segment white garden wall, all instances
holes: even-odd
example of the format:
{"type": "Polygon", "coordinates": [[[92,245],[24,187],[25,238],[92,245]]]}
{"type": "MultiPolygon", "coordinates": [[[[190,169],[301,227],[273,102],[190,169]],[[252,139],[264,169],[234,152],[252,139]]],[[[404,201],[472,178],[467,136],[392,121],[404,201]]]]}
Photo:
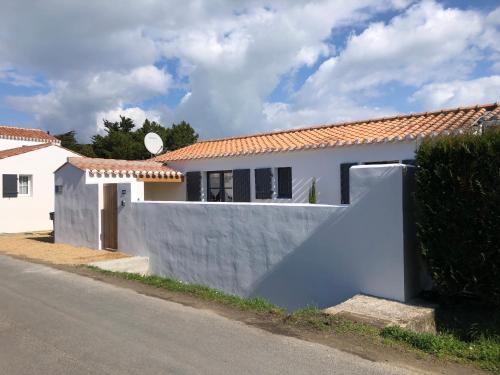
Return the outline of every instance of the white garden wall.
{"type": "MultiPolygon", "coordinates": [[[[300,151],[260,154],[241,157],[231,157],[167,162],[169,166],[182,172],[195,171],[205,172],[210,171],[241,169],[249,168],[251,172],[250,176],[251,196],[252,201],[259,202],[273,202],[269,200],[255,200],[255,178],[254,169],[259,168],[265,168],[292,167],[292,199],[276,199],[277,202],[307,203],[309,191],[313,178],[316,178],[317,194],[318,203],[327,204],[340,204],[340,163],[355,162],[361,163],[368,162],[414,159],[415,155],[416,141],[411,142],[386,143],[367,145],[361,145],[300,151]]],[[[206,173],[202,173],[202,200],[206,199],[206,190],[207,186],[206,173]]],[[[182,183],[184,192],[171,200],[186,200],[185,183],[182,183]]]]}
{"type": "Polygon", "coordinates": [[[126,190],[118,199],[126,202],[124,207],[119,207],[118,224],[118,250],[132,254],[149,256],[153,274],[171,277],[187,282],[204,284],[226,292],[243,296],[260,296],[289,309],[313,305],[321,307],[330,306],[346,299],[358,292],[406,302],[419,289],[416,280],[418,266],[413,246],[411,220],[404,220],[408,210],[406,203],[408,167],[401,165],[384,165],[380,166],[363,166],[351,168],[351,205],[337,206],[298,204],[216,203],[200,202],[137,202],[129,184],[119,185],[119,192],[126,190]]]}

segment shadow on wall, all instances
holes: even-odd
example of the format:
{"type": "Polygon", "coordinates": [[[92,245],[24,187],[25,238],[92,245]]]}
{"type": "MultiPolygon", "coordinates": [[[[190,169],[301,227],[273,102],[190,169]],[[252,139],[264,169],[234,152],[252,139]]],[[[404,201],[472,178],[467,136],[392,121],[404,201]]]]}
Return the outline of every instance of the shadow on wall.
{"type": "MultiPolygon", "coordinates": [[[[312,305],[320,307],[330,306],[345,300],[358,292],[401,301],[410,299],[418,289],[418,284],[410,282],[408,274],[418,266],[414,260],[412,237],[407,235],[403,202],[406,167],[399,165],[380,166],[359,166],[351,169],[351,204],[338,206],[279,204],[174,202],[129,202],[119,209],[119,249],[130,254],[150,256],[151,273],[178,279],[188,283],[199,283],[233,294],[244,296],[259,296],[290,310],[312,305]]],[[[130,184],[119,188],[130,189],[130,184]]]]}
{"type": "Polygon", "coordinates": [[[252,285],[250,295],[263,297],[289,310],[293,310],[307,306],[328,307],[342,302],[361,292],[368,294],[372,293],[394,299],[399,296],[401,300],[405,299],[404,290],[403,257],[400,239],[394,236],[395,226],[401,226],[402,213],[398,213],[398,207],[390,204],[385,199],[379,199],[387,189],[387,182],[384,178],[390,174],[391,170],[385,170],[376,183],[368,187],[362,187],[352,195],[352,204],[339,215],[332,215],[298,247],[267,271],[265,275],[252,285]],[[393,253],[378,254],[375,249],[394,249],[393,253]],[[367,214],[367,209],[377,213],[368,220],[362,220],[367,214]],[[385,257],[383,267],[377,268],[380,256],[385,257]],[[402,274],[387,274],[388,269],[394,271],[400,269],[402,274]],[[373,220],[377,220],[378,224],[374,225],[373,220]],[[374,248],[374,252],[369,251],[374,248]]]}

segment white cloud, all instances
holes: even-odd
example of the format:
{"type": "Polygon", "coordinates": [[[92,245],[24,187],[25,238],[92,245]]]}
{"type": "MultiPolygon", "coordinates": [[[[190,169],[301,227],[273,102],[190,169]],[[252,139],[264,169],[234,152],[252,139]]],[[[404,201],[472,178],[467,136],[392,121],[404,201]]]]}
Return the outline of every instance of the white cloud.
{"type": "Polygon", "coordinates": [[[460,81],[454,81],[443,83],[432,83],[424,86],[413,95],[412,99],[423,103],[426,108],[435,108],[451,107],[463,105],[471,105],[481,103],[500,102],[500,75],[493,75],[495,76],[484,77],[476,79],[460,81]]]}
{"type": "Polygon", "coordinates": [[[120,5],[94,0],[78,3],[59,0],[27,1],[5,0],[0,14],[0,79],[15,84],[27,86],[38,82],[31,77],[43,77],[48,92],[31,96],[7,97],[7,103],[15,109],[33,114],[37,125],[58,132],[75,129],[84,137],[93,134],[102,117],[126,113],[138,119],[151,115],[166,124],[171,121],[188,120],[204,137],[221,136],[308,124],[349,120],[395,113],[396,104],[372,105],[370,97],[384,94],[385,86],[394,82],[420,92],[413,97],[417,103],[431,103],[429,85],[468,81],[478,61],[488,58],[494,64],[500,61],[498,8],[489,14],[450,8],[430,0],[413,4],[412,0],[321,0],[313,1],[215,0],[211,1],[187,0],[181,3],[152,0],[145,2],[123,0],[120,5]],[[298,91],[292,93],[287,103],[266,102],[269,96],[284,76],[292,77],[304,67],[312,68],[320,61],[324,61],[298,91]],[[169,107],[162,103],[148,112],[140,107],[144,101],[167,94],[174,87],[187,90],[177,106],[169,107]],[[365,29],[351,35],[343,48],[331,42],[332,32],[365,29]],[[399,14],[386,22],[371,22],[374,16],[389,10],[399,14]],[[169,58],[179,62],[176,72],[157,68],[169,58]]]}
{"type": "MultiPolygon", "coordinates": [[[[122,111],[125,113],[139,115],[139,108],[134,108],[130,105],[164,93],[171,83],[171,77],[168,73],[153,66],[143,66],[122,73],[109,71],[71,81],[56,81],[50,82],[51,88],[50,93],[24,97],[7,97],[7,102],[15,109],[34,113],[37,123],[48,125],[54,133],[75,129],[84,137],[89,137],[100,128],[102,116],[108,114],[115,115],[117,111],[123,108],[132,107],[122,111]]],[[[152,114],[157,112],[148,112],[152,114]]]]}
{"type": "Polygon", "coordinates": [[[146,111],[138,107],[122,108],[119,107],[115,109],[104,112],[97,113],[96,118],[96,129],[101,132],[103,131],[103,120],[105,119],[112,122],[116,122],[120,121],[120,116],[124,116],[132,119],[137,127],[141,127],[146,119],[153,121],[160,121],[161,116],[159,112],[155,111],[146,111]]]}

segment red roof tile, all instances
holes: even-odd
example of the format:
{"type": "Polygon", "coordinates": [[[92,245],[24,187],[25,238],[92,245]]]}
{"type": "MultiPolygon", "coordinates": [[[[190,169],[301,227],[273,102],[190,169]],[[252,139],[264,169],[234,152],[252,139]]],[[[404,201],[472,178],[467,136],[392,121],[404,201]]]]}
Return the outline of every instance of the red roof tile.
{"type": "Polygon", "coordinates": [[[312,148],[337,147],[346,145],[406,141],[435,134],[455,133],[469,130],[474,122],[483,116],[500,115],[500,107],[498,103],[448,109],[432,112],[419,113],[369,120],[319,126],[245,136],[213,140],[201,141],[194,144],[159,156],[153,159],[157,161],[171,161],[221,157],[308,149],[312,148]]]}
{"type": "Polygon", "coordinates": [[[51,143],[41,143],[43,144],[39,144],[30,146],[24,146],[16,148],[11,149],[3,150],[0,151],[0,159],[4,159],[10,157],[19,155],[33,151],[40,149],[45,148],[49,146],[53,146],[53,144],[51,143]]]}
{"type": "Polygon", "coordinates": [[[68,163],[82,170],[87,170],[94,173],[125,174],[131,174],[144,177],[151,176],[182,176],[181,172],[176,171],[162,163],[150,160],[128,160],[106,159],[82,157],[72,157],[68,158],[68,163]]]}
{"type": "Polygon", "coordinates": [[[0,138],[25,140],[45,142],[60,144],[59,140],[53,136],[39,129],[22,128],[18,127],[6,126],[0,125],[0,138]]]}

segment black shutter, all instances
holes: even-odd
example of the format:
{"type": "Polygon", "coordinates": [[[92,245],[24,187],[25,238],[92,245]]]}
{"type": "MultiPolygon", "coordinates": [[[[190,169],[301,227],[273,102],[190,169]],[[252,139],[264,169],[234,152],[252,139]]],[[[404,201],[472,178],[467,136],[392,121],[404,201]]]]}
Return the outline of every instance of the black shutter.
{"type": "Polygon", "coordinates": [[[19,195],[17,190],[18,186],[17,181],[17,175],[13,174],[4,174],[2,175],[3,187],[3,197],[6,198],[15,198],[19,195]]]}
{"type": "Polygon", "coordinates": [[[250,169],[238,169],[233,171],[233,202],[250,202],[251,198],[250,189],[250,169]]]}
{"type": "Polygon", "coordinates": [[[416,160],[414,159],[404,159],[403,161],[402,159],[402,164],[411,165],[415,166],[416,164],[416,160]]]}
{"type": "Polygon", "coordinates": [[[272,190],[272,172],[271,168],[262,168],[258,169],[255,169],[255,181],[256,195],[256,199],[271,199],[273,191],[272,190]]]}
{"type": "Polygon", "coordinates": [[[340,176],[341,198],[341,204],[349,204],[350,202],[350,191],[349,174],[349,170],[351,166],[359,164],[357,163],[343,163],[341,164],[340,165],[340,176]]]}
{"type": "Polygon", "coordinates": [[[190,201],[201,201],[201,172],[186,172],[186,180],[187,200],[190,201]]]}
{"type": "Polygon", "coordinates": [[[283,198],[292,199],[292,171],[291,167],[284,167],[282,168],[278,168],[278,198],[283,198]]]}

